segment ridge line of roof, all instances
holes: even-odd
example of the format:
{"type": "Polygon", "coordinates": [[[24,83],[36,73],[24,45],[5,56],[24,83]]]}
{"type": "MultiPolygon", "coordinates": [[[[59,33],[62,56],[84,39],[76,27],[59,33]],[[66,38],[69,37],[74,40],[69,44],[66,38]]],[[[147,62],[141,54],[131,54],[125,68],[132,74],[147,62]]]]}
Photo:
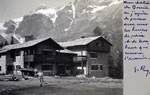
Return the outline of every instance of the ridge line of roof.
{"type": "Polygon", "coordinates": [[[62,42],[58,42],[61,46],[66,47],[78,46],[82,45],[86,45],[95,40],[99,38],[102,38],[108,42],[108,45],[109,43],[112,47],[112,44],[102,36],[92,36],[94,37],[89,37],[81,38],[70,41],[62,42]]]}
{"type": "Polygon", "coordinates": [[[49,39],[53,40],[55,42],[62,48],[57,42],[50,37],[46,37],[46,38],[37,39],[33,40],[27,42],[14,44],[5,46],[4,47],[0,49],[0,53],[3,53],[8,51],[11,50],[22,48],[33,46],[39,43],[49,39]]]}

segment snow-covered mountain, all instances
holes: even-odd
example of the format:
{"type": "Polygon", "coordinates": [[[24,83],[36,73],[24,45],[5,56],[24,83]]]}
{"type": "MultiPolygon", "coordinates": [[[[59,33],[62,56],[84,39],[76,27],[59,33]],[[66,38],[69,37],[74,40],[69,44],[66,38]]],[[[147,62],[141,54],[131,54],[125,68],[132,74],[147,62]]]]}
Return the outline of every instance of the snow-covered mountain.
{"type": "Polygon", "coordinates": [[[6,45],[14,43],[22,43],[26,40],[18,34],[15,33],[15,31],[18,26],[20,22],[21,21],[15,20],[17,21],[13,20],[15,21],[11,20],[6,22],[4,23],[6,24],[0,23],[0,48],[2,44],[3,45],[6,45]],[[13,43],[12,41],[13,38],[13,43]]]}
{"type": "Polygon", "coordinates": [[[3,25],[3,23],[0,23],[0,43],[2,43],[6,41],[6,40],[2,35],[6,30],[6,29],[3,25]]]}
{"type": "Polygon", "coordinates": [[[68,38],[74,38],[74,39],[81,36],[88,36],[93,35],[92,31],[98,26],[103,30],[109,34],[109,32],[115,32],[122,29],[122,1],[118,0],[77,0],[74,2],[68,3],[68,4],[60,8],[55,9],[51,8],[48,8],[44,6],[41,7],[31,13],[24,16],[20,18],[11,20],[16,24],[13,25],[17,27],[16,28],[15,33],[16,33],[22,36],[29,35],[33,35],[32,34],[37,38],[38,38],[46,36],[50,36],[58,40],[68,40],[68,38]]]}
{"type": "Polygon", "coordinates": [[[5,30],[6,29],[3,25],[3,23],[0,23],[0,30],[5,30]]]}
{"type": "Polygon", "coordinates": [[[52,9],[54,8],[48,8],[44,5],[41,6],[35,10],[33,12],[26,15],[17,19],[13,19],[9,21],[6,22],[5,25],[7,28],[6,33],[8,34],[13,32],[16,34],[23,36],[29,35],[33,35],[35,38],[39,38],[47,36],[49,36],[53,38],[58,41],[62,41],[71,40],[78,38],[82,36],[92,36],[96,34],[92,31],[97,27],[98,27],[106,34],[108,39],[116,46],[115,48],[121,44],[122,42],[122,0],[76,0],[73,2],[71,2],[64,6],[60,8],[52,9]],[[119,43],[117,38],[121,39],[119,43]]]}

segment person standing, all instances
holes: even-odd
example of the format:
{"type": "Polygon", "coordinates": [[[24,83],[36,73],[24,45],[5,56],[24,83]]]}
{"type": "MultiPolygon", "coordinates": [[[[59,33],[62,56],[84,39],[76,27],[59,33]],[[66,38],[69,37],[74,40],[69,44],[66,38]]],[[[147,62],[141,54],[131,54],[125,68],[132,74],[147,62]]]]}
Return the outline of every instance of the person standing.
{"type": "Polygon", "coordinates": [[[40,81],[40,87],[44,86],[43,85],[44,80],[43,79],[43,72],[41,71],[40,70],[37,74],[40,81]]]}

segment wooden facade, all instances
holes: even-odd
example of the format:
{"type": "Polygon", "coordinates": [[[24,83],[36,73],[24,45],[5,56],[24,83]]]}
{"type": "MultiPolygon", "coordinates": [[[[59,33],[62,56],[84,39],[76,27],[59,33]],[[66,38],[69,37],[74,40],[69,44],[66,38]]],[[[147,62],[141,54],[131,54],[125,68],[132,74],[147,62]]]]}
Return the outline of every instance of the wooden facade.
{"type": "Polygon", "coordinates": [[[3,60],[3,64],[1,63],[0,65],[2,65],[1,68],[6,68],[1,72],[0,73],[11,74],[21,71],[25,74],[32,75],[34,75],[34,71],[35,69],[43,71],[44,75],[48,76],[55,75],[70,75],[74,72],[72,71],[73,65],[73,56],[77,55],[65,52],[64,53],[58,52],[63,49],[62,47],[53,40],[50,38],[47,39],[37,40],[26,42],[22,44],[17,44],[5,47],[0,51],[2,58],[0,58],[0,60],[3,60]]]}
{"type": "Polygon", "coordinates": [[[0,73],[11,74],[15,73],[19,73],[20,69],[25,74],[31,75],[35,75],[33,73],[35,69],[40,70],[42,70],[46,76],[61,75],[73,75],[84,74],[88,76],[102,77],[107,76],[108,76],[109,69],[108,62],[108,58],[110,50],[111,45],[107,40],[102,37],[98,36],[99,37],[94,37],[82,38],[72,41],[65,42],[61,42],[58,44],[53,40],[51,38],[47,38],[36,40],[26,42],[22,44],[16,44],[7,46],[0,49],[0,73]],[[64,47],[65,48],[69,50],[73,52],[63,51],[64,47]]]}
{"type": "Polygon", "coordinates": [[[102,77],[107,76],[108,76],[108,67],[109,69],[108,62],[108,58],[110,50],[110,46],[112,46],[112,44],[111,44],[106,40],[102,37],[90,37],[88,38],[81,38],[73,41],[60,43],[63,46],[68,49],[77,53],[79,55],[76,57],[74,57],[74,62],[76,65],[76,74],[84,74],[88,76],[102,77]],[[75,44],[72,44],[73,43],[75,44]]]}

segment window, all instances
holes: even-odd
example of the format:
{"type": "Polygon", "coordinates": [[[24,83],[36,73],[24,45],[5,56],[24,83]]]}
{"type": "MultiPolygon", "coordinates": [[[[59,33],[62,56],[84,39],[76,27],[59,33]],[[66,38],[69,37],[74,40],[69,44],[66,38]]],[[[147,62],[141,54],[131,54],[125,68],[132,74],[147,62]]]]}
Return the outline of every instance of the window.
{"type": "Polygon", "coordinates": [[[53,70],[52,65],[42,65],[42,70],[53,70]]]}
{"type": "Polygon", "coordinates": [[[98,70],[98,65],[92,65],[91,68],[91,70],[98,70]]]}
{"type": "Polygon", "coordinates": [[[43,50],[42,49],[42,54],[49,55],[53,55],[53,51],[43,50]]]}
{"type": "Polygon", "coordinates": [[[12,65],[8,65],[7,67],[7,71],[13,71],[14,70],[14,66],[12,65]]]}
{"type": "Polygon", "coordinates": [[[49,55],[56,55],[54,54],[55,52],[49,49],[42,49],[42,54],[49,55]]]}
{"type": "Polygon", "coordinates": [[[32,49],[28,49],[24,50],[24,55],[32,55],[36,52],[32,49]]]}
{"type": "Polygon", "coordinates": [[[35,51],[33,50],[35,49],[30,49],[30,55],[33,55],[35,51]]]}
{"type": "Polygon", "coordinates": [[[97,53],[91,52],[90,55],[91,58],[97,58],[97,53]]]}
{"type": "Polygon", "coordinates": [[[100,47],[101,46],[103,45],[102,42],[96,42],[96,46],[100,47]]]}
{"type": "Polygon", "coordinates": [[[24,51],[24,55],[27,55],[27,53],[25,49],[24,51]]]}
{"type": "Polygon", "coordinates": [[[103,69],[103,65],[92,65],[91,68],[91,70],[98,70],[102,71],[103,69]]]}
{"type": "Polygon", "coordinates": [[[10,58],[15,58],[15,52],[10,52],[10,58]]]}
{"type": "Polygon", "coordinates": [[[17,50],[16,52],[15,50],[15,55],[18,56],[22,55],[21,54],[21,52],[17,50]]]}
{"type": "Polygon", "coordinates": [[[24,68],[28,68],[28,62],[24,62],[24,68]]]}
{"type": "Polygon", "coordinates": [[[100,65],[100,70],[103,70],[103,65],[100,65]]]}
{"type": "Polygon", "coordinates": [[[25,55],[29,55],[29,50],[27,48],[24,52],[25,55]]]}
{"type": "Polygon", "coordinates": [[[1,70],[1,65],[0,67],[0,72],[1,70]]]}
{"type": "Polygon", "coordinates": [[[66,68],[66,70],[71,70],[71,66],[69,64],[66,68]]]}

